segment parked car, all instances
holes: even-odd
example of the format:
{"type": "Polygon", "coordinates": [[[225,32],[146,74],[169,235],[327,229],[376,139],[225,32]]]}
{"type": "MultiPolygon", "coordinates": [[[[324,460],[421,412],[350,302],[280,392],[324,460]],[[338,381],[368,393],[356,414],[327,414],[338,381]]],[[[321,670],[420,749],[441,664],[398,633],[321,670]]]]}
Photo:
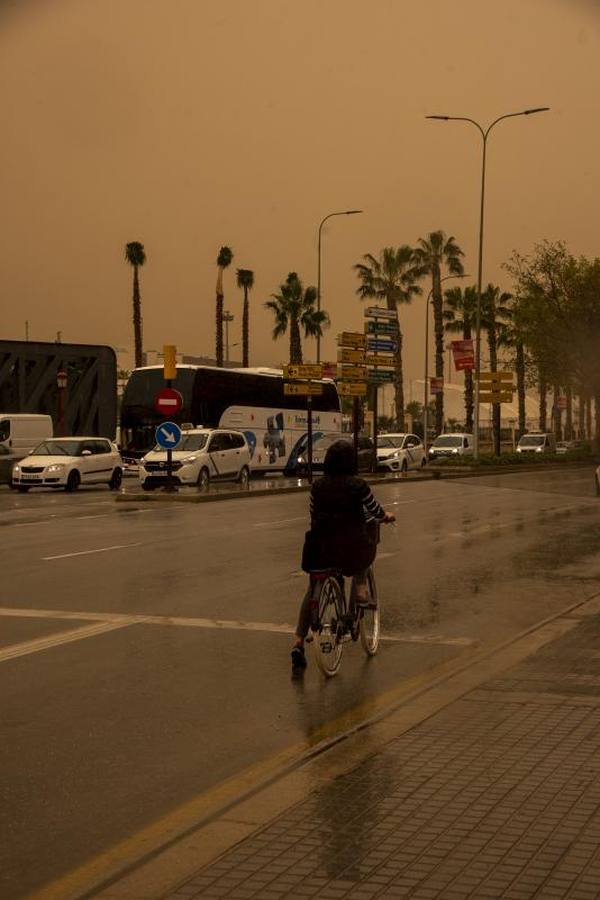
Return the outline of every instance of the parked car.
{"type": "Polygon", "coordinates": [[[448,433],[437,436],[429,448],[429,456],[430,460],[440,457],[462,455],[464,456],[473,454],[473,435],[465,433],[448,433]]]}
{"type": "Polygon", "coordinates": [[[42,441],[53,436],[53,424],[50,416],[41,414],[29,414],[0,413],[0,483],[11,483],[13,465],[26,456],[42,441]]]}
{"type": "MultiPolygon", "coordinates": [[[[183,432],[182,438],[176,449],[172,451],[172,470],[174,483],[180,485],[196,486],[206,489],[212,481],[237,481],[244,485],[248,485],[250,476],[250,452],[246,438],[242,432],[220,429],[193,429],[183,432]]],[[[140,459],[139,474],[143,490],[151,490],[165,485],[167,474],[167,451],[157,446],[140,459]]]]}
{"type": "Polygon", "coordinates": [[[426,465],[426,456],[424,447],[420,438],[414,434],[398,433],[382,434],[378,436],[377,457],[377,466],[378,470],[406,472],[410,469],[419,469],[426,465]]]}
{"type": "Polygon", "coordinates": [[[530,432],[521,437],[516,448],[516,452],[521,454],[526,453],[552,453],[556,451],[556,439],[554,433],[544,433],[530,432]]]}
{"type": "Polygon", "coordinates": [[[573,440],[569,441],[560,441],[556,443],[556,454],[564,454],[568,452],[576,450],[581,449],[583,445],[581,441],[573,440]]]}
{"type": "Polygon", "coordinates": [[[13,466],[12,485],[21,492],[27,492],[33,487],[43,487],[62,488],[70,492],[85,484],[106,484],[115,491],[120,487],[122,479],[122,462],[117,446],[107,439],[94,437],[65,437],[46,440],[39,444],[29,455],[13,466]]]}
{"type": "MultiPolygon", "coordinates": [[[[338,440],[346,440],[352,444],[354,439],[353,435],[346,433],[342,434],[336,433],[325,434],[317,432],[313,438],[312,467],[313,471],[318,472],[323,470],[325,455],[331,444],[338,440]]],[[[306,438],[296,446],[284,470],[284,475],[291,477],[305,477],[308,472],[308,447],[306,438]]],[[[367,435],[359,435],[358,442],[358,471],[369,472],[373,470],[373,457],[374,445],[372,439],[367,435]]]]}

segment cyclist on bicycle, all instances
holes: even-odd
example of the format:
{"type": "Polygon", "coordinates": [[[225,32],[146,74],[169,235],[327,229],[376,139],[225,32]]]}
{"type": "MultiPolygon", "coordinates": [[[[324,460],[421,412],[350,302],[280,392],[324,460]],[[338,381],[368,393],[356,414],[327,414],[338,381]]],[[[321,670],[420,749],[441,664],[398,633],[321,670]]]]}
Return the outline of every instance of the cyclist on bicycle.
{"type": "MultiPolygon", "coordinates": [[[[386,513],[374,497],[367,482],[356,476],[355,454],[352,444],[345,440],[338,440],[328,448],[324,461],[324,475],[313,483],[310,498],[311,528],[306,535],[301,567],[307,572],[330,568],[339,569],[346,576],[354,576],[356,603],[368,603],[367,571],[376,556],[376,541],[369,539],[366,523],[369,518],[384,523],[395,522],[393,513],[386,513]]],[[[304,643],[309,627],[312,586],[309,578],[309,585],[301,605],[295,637],[296,641],[291,652],[293,669],[304,669],[306,665],[304,643]]]]}

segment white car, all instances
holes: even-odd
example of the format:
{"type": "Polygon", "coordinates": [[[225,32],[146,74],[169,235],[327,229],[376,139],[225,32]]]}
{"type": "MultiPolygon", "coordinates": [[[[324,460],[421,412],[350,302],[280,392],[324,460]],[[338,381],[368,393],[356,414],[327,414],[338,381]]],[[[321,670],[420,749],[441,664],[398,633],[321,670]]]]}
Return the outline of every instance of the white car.
{"type": "Polygon", "coordinates": [[[441,457],[464,456],[469,456],[473,455],[473,435],[466,433],[445,433],[436,437],[429,449],[429,456],[431,461],[441,457]]]}
{"type": "MultiPolygon", "coordinates": [[[[250,475],[250,450],[243,432],[220,429],[193,429],[184,432],[177,448],[172,451],[172,464],[173,480],[175,484],[196,486],[207,489],[211,481],[236,480],[244,486],[248,486],[250,475]]],[[[151,490],[166,484],[167,472],[167,451],[157,446],[140,460],[139,473],[143,490],[151,490]]]]}
{"type": "Polygon", "coordinates": [[[33,487],[44,487],[61,488],[72,493],[82,484],[106,484],[113,490],[119,489],[122,480],[123,464],[117,447],[109,439],[93,437],[65,437],[44,440],[26,457],[13,466],[12,477],[12,484],[19,492],[27,492],[33,487]]]}
{"type": "Polygon", "coordinates": [[[406,472],[410,469],[419,469],[426,465],[426,456],[423,444],[420,438],[414,434],[397,433],[393,434],[381,434],[377,441],[377,470],[385,469],[391,471],[406,472]]]}

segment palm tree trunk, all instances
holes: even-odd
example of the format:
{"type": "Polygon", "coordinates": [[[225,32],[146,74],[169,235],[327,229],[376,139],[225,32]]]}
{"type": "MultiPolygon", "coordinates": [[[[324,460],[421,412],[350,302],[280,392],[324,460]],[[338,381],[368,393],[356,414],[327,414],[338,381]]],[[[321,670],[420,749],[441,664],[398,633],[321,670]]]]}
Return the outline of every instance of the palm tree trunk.
{"type": "Polygon", "coordinates": [[[248,290],[247,286],[244,286],[243,316],[242,321],[242,363],[243,367],[249,367],[249,311],[248,290]]]}
{"type": "Polygon", "coordinates": [[[216,363],[218,367],[223,367],[223,311],[224,307],[223,282],[223,269],[218,266],[218,271],[216,293],[216,363]]]}
{"type": "Polygon", "coordinates": [[[525,356],[523,343],[519,341],[516,345],[516,364],[517,386],[518,408],[518,426],[519,438],[525,433],[526,427],[525,387],[525,356]]]}
{"type": "Polygon", "coordinates": [[[566,410],[565,433],[565,440],[573,440],[573,395],[571,386],[568,384],[565,391],[566,395],[566,410]]]}
{"type": "MultiPolygon", "coordinates": [[[[495,455],[500,457],[501,449],[501,404],[495,402],[492,406],[493,449],[495,455]]],[[[497,341],[495,320],[489,323],[488,334],[488,342],[490,361],[490,371],[497,372],[497,341]]]]}
{"type": "Polygon", "coordinates": [[[134,334],[135,364],[136,368],[141,367],[143,363],[142,332],[141,321],[141,302],[139,286],[138,270],[138,266],[134,265],[133,288],[133,318],[134,334]]]}
{"type": "Polygon", "coordinates": [[[559,406],[560,386],[556,382],[553,386],[552,420],[554,434],[557,440],[562,440],[562,414],[559,406]]]}
{"type": "MultiPolygon", "coordinates": [[[[443,313],[443,301],[441,287],[440,265],[436,264],[432,268],[432,293],[434,313],[435,353],[435,365],[436,377],[443,379],[444,371],[444,336],[443,313]]],[[[437,434],[442,433],[444,422],[444,396],[443,391],[436,394],[436,415],[435,420],[437,434]]]]}
{"type": "Polygon", "coordinates": [[[300,327],[297,318],[292,318],[290,322],[290,363],[295,364],[302,364],[303,360],[300,331],[300,327]]]}
{"type": "Polygon", "coordinates": [[[547,383],[541,372],[539,375],[539,428],[540,432],[546,432],[547,422],[547,383]]]}
{"type": "Polygon", "coordinates": [[[398,327],[398,339],[397,337],[398,348],[396,358],[395,402],[396,412],[396,420],[397,426],[400,432],[404,432],[405,426],[404,396],[403,381],[403,361],[402,357],[403,337],[400,327],[398,327]]]}
{"type": "Polygon", "coordinates": [[[585,397],[584,392],[580,389],[578,396],[578,439],[582,440],[586,437],[585,418],[585,397]]]}
{"type": "MultiPolygon", "coordinates": [[[[473,372],[470,368],[464,371],[464,394],[465,416],[465,431],[470,434],[473,432],[474,416],[473,372]]],[[[463,329],[463,340],[471,340],[472,335],[470,322],[465,322],[463,329]]]]}
{"type": "Polygon", "coordinates": [[[591,398],[589,394],[588,394],[585,401],[586,417],[585,415],[586,425],[586,436],[587,440],[592,440],[592,421],[591,402],[591,398]]]}
{"type": "MultiPolygon", "coordinates": [[[[596,392],[594,395],[595,429],[594,442],[596,452],[600,449],[600,393],[596,392]]],[[[591,412],[591,401],[590,403],[590,414],[591,412]]]]}

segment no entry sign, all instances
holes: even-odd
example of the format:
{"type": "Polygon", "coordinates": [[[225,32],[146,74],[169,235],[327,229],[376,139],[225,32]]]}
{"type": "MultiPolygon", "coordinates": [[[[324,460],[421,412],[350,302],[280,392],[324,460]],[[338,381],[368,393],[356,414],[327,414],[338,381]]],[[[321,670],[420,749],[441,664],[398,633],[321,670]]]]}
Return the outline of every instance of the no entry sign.
{"type": "Polygon", "coordinates": [[[165,387],[156,394],[154,401],[154,406],[157,413],[173,415],[181,411],[183,403],[183,398],[179,391],[169,387],[165,387]]]}

